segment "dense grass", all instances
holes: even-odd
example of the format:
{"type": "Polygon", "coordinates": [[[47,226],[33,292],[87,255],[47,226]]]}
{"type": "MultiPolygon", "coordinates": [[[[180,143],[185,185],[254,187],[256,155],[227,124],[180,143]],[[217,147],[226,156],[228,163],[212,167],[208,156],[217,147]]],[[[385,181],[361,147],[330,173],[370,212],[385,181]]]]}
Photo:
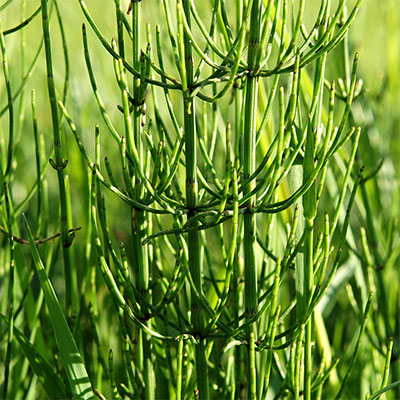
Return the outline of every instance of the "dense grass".
{"type": "Polygon", "coordinates": [[[396,0],[374,1],[188,1],[103,1],[37,1],[13,0],[0,3],[2,68],[0,100],[1,324],[1,375],[0,398],[262,399],[267,398],[400,398],[399,206],[400,110],[399,81],[400,13],[396,0]]]}

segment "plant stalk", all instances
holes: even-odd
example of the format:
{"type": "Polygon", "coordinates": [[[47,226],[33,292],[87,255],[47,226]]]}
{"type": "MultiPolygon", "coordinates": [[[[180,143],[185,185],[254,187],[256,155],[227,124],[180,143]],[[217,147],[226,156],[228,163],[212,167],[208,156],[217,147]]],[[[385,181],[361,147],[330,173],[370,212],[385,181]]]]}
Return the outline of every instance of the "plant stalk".
{"type": "MultiPolygon", "coordinates": [[[[253,2],[251,13],[248,57],[248,66],[249,70],[247,75],[245,101],[243,146],[244,150],[243,157],[243,179],[246,180],[252,175],[255,169],[256,153],[256,132],[258,81],[257,71],[258,67],[256,63],[259,50],[261,19],[262,17],[261,12],[262,0],[257,0],[253,2]]],[[[256,314],[258,305],[257,297],[257,270],[255,248],[256,236],[255,215],[250,211],[255,203],[255,195],[248,198],[244,205],[248,211],[244,216],[244,238],[243,242],[244,246],[245,310],[246,319],[249,320],[256,314]]],[[[246,332],[248,343],[247,386],[247,395],[248,399],[256,399],[256,389],[255,350],[254,341],[257,340],[256,324],[250,324],[246,332]]],[[[255,188],[255,181],[251,180],[245,185],[243,195],[247,195],[255,188]]]]}
{"type": "Polygon", "coordinates": [[[60,200],[61,224],[62,242],[64,266],[65,284],[66,309],[74,308],[77,304],[77,299],[73,298],[73,294],[77,293],[76,286],[76,280],[72,271],[69,248],[71,244],[71,240],[68,232],[67,197],[64,170],[67,164],[67,160],[62,157],[62,152],[61,133],[57,102],[55,85],[53,71],[53,65],[48,11],[47,4],[47,0],[41,0],[42,18],[42,25],[45,48],[47,73],[47,82],[52,120],[54,148],[55,161],[50,160],[51,165],[57,172],[60,200]]]}
{"type": "MultiPolygon", "coordinates": [[[[187,218],[190,219],[196,215],[196,207],[198,199],[197,176],[197,164],[195,118],[195,102],[190,92],[193,84],[194,70],[191,41],[186,32],[183,36],[184,54],[184,64],[182,80],[186,82],[182,85],[183,89],[184,119],[185,144],[186,160],[186,205],[189,210],[187,218]]],[[[195,348],[196,360],[197,388],[199,392],[199,400],[206,400],[210,399],[209,392],[208,371],[205,350],[206,345],[205,340],[202,336],[202,331],[204,327],[204,314],[202,310],[202,306],[198,302],[193,292],[191,304],[193,330],[199,341],[195,348]]],[[[188,232],[189,269],[195,285],[200,294],[202,291],[202,267],[200,249],[199,232],[195,230],[188,232]]],[[[182,4],[187,22],[190,26],[191,22],[190,17],[190,0],[183,0],[182,4]]]]}
{"type": "MultiPolygon", "coordinates": [[[[136,262],[136,274],[138,290],[144,295],[147,301],[150,301],[149,284],[149,280],[150,274],[149,269],[148,246],[143,244],[144,239],[148,233],[148,224],[147,217],[144,211],[133,207],[132,212],[132,230],[134,243],[136,262]]],[[[144,380],[145,400],[155,400],[155,380],[154,369],[152,361],[152,349],[149,335],[140,330],[140,338],[141,348],[139,352],[139,364],[142,368],[144,380]]],[[[140,86],[141,82],[139,78],[133,77],[133,94],[137,104],[134,104],[133,113],[133,138],[128,137],[127,141],[129,152],[132,153],[132,147],[135,146],[139,156],[141,170],[143,170],[144,160],[144,154],[142,140],[142,128],[141,123],[143,106],[140,91],[140,86]]],[[[133,38],[132,42],[133,58],[133,66],[140,71],[140,2],[132,2],[132,30],[133,38]]],[[[139,202],[143,195],[143,183],[136,174],[135,196],[139,202]]],[[[146,325],[150,328],[151,322],[147,320],[146,325]]],[[[123,46],[122,38],[120,34],[120,46],[123,46]]]]}

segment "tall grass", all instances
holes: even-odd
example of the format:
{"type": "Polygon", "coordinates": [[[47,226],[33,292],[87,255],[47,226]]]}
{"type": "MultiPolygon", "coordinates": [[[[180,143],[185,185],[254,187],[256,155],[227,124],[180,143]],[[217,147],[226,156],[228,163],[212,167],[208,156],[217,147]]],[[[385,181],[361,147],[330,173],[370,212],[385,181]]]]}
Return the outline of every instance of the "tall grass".
{"type": "Polygon", "coordinates": [[[360,1],[214,0],[202,4],[191,0],[161,1],[109,1],[102,4],[81,0],[71,2],[10,0],[0,5],[2,73],[0,162],[2,231],[1,270],[2,394],[3,398],[261,399],[274,398],[398,398],[400,393],[398,271],[400,240],[398,225],[399,176],[394,167],[399,148],[391,133],[398,131],[398,116],[390,111],[397,101],[396,63],[390,53],[400,39],[395,29],[400,20],[391,14],[394,4],[386,1],[388,61],[382,87],[373,88],[368,65],[355,50],[354,38],[371,22],[362,14],[375,6],[360,1]],[[385,141],[394,143],[390,148],[377,141],[378,130],[385,141]]]}

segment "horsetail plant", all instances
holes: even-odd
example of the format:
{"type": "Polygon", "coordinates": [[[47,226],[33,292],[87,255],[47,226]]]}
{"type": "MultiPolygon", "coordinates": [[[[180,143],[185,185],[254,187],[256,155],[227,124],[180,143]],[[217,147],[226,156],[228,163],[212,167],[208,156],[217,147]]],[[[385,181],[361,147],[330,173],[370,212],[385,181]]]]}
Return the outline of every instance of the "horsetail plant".
{"type": "Polygon", "coordinates": [[[67,203],[68,203],[64,170],[69,162],[63,158],[62,152],[61,133],[54,79],[53,66],[53,62],[49,24],[49,17],[47,1],[42,0],[41,7],[43,35],[46,57],[47,81],[53,128],[54,152],[55,160],[50,159],[50,163],[57,173],[60,196],[60,203],[63,256],[64,263],[65,277],[66,305],[72,311],[74,310],[76,301],[73,302],[73,294],[76,293],[76,278],[71,266],[70,251],[71,238],[68,233],[67,203]]]}
{"type": "Polygon", "coordinates": [[[100,15],[93,1],[76,0],[67,6],[82,18],[82,61],[89,79],[79,76],[79,85],[75,85],[76,54],[71,64],[67,8],[55,0],[43,0],[33,6],[17,0],[9,0],[0,5],[0,42],[5,105],[0,111],[0,117],[7,117],[6,141],[0,139],[2,244],[0,273],[8,292],[1,301],[0,325],[5,338],[3,397],[31,399],[46,395],[50,398],[175,399],[234,399],[379,397],[399,388],[398,340],[399,322],[391,296],[386,295],[384,267],[395,265],[400,249],[395,220],[391,221],[390,240],[385,241],[372,212],[378,186],[372,189],[366,182],[376,181],[379,167],[365,161],[361,150],[367,141],[357,109],[364,106],[362,83],[357,77],[358,54],[353,52],[348,32],[363,1],[359,0],[234,0],[210,0],[202,3],[191,0],[135,1],[114,0],[101,4],[107,12],[100,15]],[[26,126],[33,130],[35,172],[31,188],[20,195],[17,160],[30,157],[21,147],[26,126]],[[43,123],[42,91],[36,86],[31,95],[29,124],[24,123],[27,85],[35,86],[34,68],[42,62],[45,71],[52,124],[43,123]],[[40,44],[29,65],[23,43],[41,15],[40,44]],[[20,82],[14,82],[15,61],[7,39],[22,31],[20,43],[23,49],[20,82]],[[21,8],[21,20],[9,27],[2,14],[18,4],[21,8]],[[57,173],[58,195],[49,189],[46,156],[57,173]],[[58,55],[62,55],[64,77],[61,83],[58,55]],[[59,37],[50,29],[56,18],[59,37]],[[59,270],[61,252],[64,270],[59,270]]]}

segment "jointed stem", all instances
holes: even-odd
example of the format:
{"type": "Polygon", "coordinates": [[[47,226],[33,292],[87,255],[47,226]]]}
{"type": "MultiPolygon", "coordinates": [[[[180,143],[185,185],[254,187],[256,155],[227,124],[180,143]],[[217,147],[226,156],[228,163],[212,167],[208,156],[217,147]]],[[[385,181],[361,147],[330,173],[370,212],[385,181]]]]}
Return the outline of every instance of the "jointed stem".
{"type": "MultiPolygon", "coordinates": [[[[193,218],[196,214],[195,208],[198,200],[197,183],[197,165],[196,142],[195,119],[195,105],[194,100],[190,93],[191,87],[193,83],[193,60],[191,44],[186,32],[183,37],[184,53],[180,55],[184,57],[184,62],[181,60],[183,80],[186,84],[183,84],[184,122],[186,161],[186,203],[189,210],[188,219],[193,218]]],[[[201,306],[194,295],[191,306],[192,310],[192,320],[194,333],[199,336],[200,341],[196,346],[196,364],[197,382],[200,400],[205,400],[209,399],[209,389],[207,364],[205,350],[205,341],[201,336],[204,325],[204,318],[201,306]]],[[[199,231],[190,231],[188,235],[189,269],[198,292],[202,293],[202,268],[200,254],[199,231]]],[[[190,27],[190,4],[189,0],[183,0],[183,7],[187,22],[190,27]]]]}
{"type": "Polygon", "coordinates": [[[66,307],[69,308],[76,304],[77,299],[73,299],[73,293],[77,293],[76,287],[76,280],[71,269],[71,265],[69,249],[70,241],[68,230],[67,205],[67,196],[65,182],[64,169],[68,163],[63,159],[62,154],[61,133],[59,121],[55,85],[54,80],[52,54],[50,37],[49,18],[47,4],[47,0],[41,0],[42,12],[42,23],[46,55],[47,77],[47,82],[52,116],[53,134],[55,161],[51,164],[57,171],[60,199],[61,223],[61,231],[62,235],[65,278],[66,302],[66,307]]]}
{"type": "MultiPolygon", "coordinates": [[[[136,260],[135,265],[137,284],[137,288],[145,297],[148,302],[150,302],[149,286],[149,269],[148,246],[142,243],[144,239],[148,234],[148,223],[146,213],[142,210],[132,208],[132,231],[134,242],[136,260]]],[[[155,380],[154,371],[152,363],[152,350],[149,335],[142,331],[140,333],[140,348],[138,352],[139,365],[143,373],[144,380],[145,400],[153,400],[155,397],[155,380]]],[[[133,89],[134,99],[139,103],[134,105],[133,114],[133,132],[127,132],[128,139],[127,143],[129,152],[131,152],[135,146],[139,157],[141,171],[143,170],[144,160],[144,155],[142,139],[142,128],[141,124],[142,106],[137,105],[143,100],[140,97],[140,79],[134,76],[133,79],[133,89]]],[[[133,65],[135,69],[140,69],[140,2],[132,2],[132,29],[133,39],[132,43],[133,49],[133,65]]],[[[143,196],[143,183],[138,175],[134,176],[134,172],[130,168],[131,174],[131,179],[136,179],[135,190],[134,196],[137,200],[141,200],[143,196]]],[[[122,37],[120,33],[120,47],[123,46],[122,37]]],[[[147,321],[146,325],[150,328],[151,322],[147,321]]],[[[123,52],[122,47],[118,50],[123,52]]]]}
{"type": "MultiPolygon", "coordinates": [[[[306,231],[306,239],[304,255],[304,266],[305,270],[304,285],[304,303],[305,301],[306,311],[308,307],[308,300],[311,299],[313,287],[313,220],[307,218],[305,219],[306,225],[305,227],[306,231]]],[[[312,319],[310,319],[305,328],[304,372],[304,399],[311,399],[311,388],[312,366],[312,355],[311,351],[312,337],[312,319]]]]}
{"type": "MultiPolygon", "coordinates": [[[[245,104],[244,131],[243,178],[245,180],[251,176],[255,169],[256,145],[256,132],[258,81],[258,77],[252,74],[257,71],[258,65],[256,65],[257,56],[259,51],[261,14],[261,9],[262,1],[258,0],[253,2],[251,14],[248,59],[249,72],[247,76],[245,104]]],[[[255,250],[256,235],[255,216],[252,212],[244,214],[244,258],[245,280],[245,305],[246,319],[250,319],[257,313],[257,270],[255,250]]],[[[252,323],[248,328],[246,334],[249,348],[247,372],[248,370],[248,399],[256,399],[255,347],[253,341],[257,340],[256,326],[252,323]]],[[[244,188],[244,196],[250,193],[254,188],[255,181],[249,181],[244,188]]],[[[250,196],[245,204],[249,209],[253,207],[255,200],[255,196],[250,196]]]]}

